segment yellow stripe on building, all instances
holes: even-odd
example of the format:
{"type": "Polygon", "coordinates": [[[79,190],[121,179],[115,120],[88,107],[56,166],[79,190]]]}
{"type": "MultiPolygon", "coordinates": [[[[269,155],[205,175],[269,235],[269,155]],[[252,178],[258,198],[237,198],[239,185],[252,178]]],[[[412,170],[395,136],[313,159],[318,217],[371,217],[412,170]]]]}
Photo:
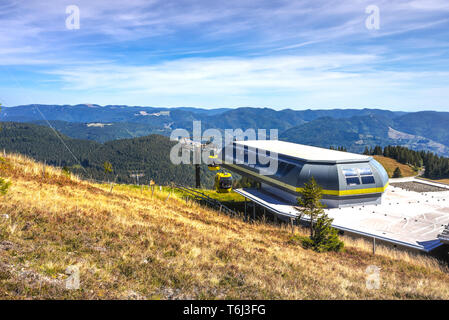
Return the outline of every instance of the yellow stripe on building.
{"type": "MultiPolygon", "coordinates": [[[[326,195],[343,196],[356,195],[360,194],[379,193],[383,193],[386,189],[390,183],[387,182],[384,187],[366,188],[362,189],[342,190],[328,190],[322,189],[322,193],[326,195]]],[[[278,185],[295,192],[302,192],[303,188],[299,188],[266,176],[258,174],[252,171],[233,164],[224,164],[226,165],[247,173],[265,181],[278,185]]]]}

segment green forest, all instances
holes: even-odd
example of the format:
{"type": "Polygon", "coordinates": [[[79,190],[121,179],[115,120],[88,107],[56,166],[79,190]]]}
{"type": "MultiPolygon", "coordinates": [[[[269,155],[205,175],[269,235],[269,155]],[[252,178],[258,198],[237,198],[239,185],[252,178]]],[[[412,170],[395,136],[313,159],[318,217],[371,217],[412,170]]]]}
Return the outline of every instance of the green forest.
{"type": "Polygon", "coordinates": [[[369,155],[380,155],[394,159],[403,164],[407,164],[417,168],[425,167],[424,176],[427,178],[436,179],[449,178],[449,158],[442,157],[427,151],[416,151],[400,146],[387,146],[384,148],[377,146],[373,148],[365,148],[364,154],[369,155]]]}
{"type": "MultiPolygon", "coordinates": [[[[103,181],[115,181],[119,183],[137,183],[137,178],[133,174],[144,174],[139,179],[139,183],[148,183],[151,179],[161,185],[166,185],[172,182],[184,185],[191,186],[195,185],[193,165],[175,165],[171,163],[169,156],[170,151],[175,142],[170,141],[168,137],[155,134],[139,138],[115,140],[103,144],[87,140],[72,139],[50,128],[27,123],[13,123],[3,122],[0,134],[0,150],[3,151],[23,154],[50,165],[62,167],[85,178],[103,181]],[[112,172],[105,172],[104,162],[109,162],[112,166],[112,172]]],[[[202,187],[212,188],[214,174],[208,170],[207,165],[201,165],[201,171],[202,187]]]]}

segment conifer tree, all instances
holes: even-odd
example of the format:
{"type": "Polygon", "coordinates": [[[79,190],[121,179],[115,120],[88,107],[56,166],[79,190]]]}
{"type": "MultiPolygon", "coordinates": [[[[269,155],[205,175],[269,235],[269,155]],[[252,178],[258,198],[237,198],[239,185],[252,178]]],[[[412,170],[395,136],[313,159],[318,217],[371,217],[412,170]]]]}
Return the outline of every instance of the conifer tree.
{"type": "Polygon", "coordinates": [[[381,147],[379,146],[375,146],[373,153],[373,155],[383,155],[383,152],[381,147]]]}
{"type": "Polygon", "coordinates": [[[370,151],[369,151],[368,147],[365,147],[365,149],[363,153],[365,155],[370,155],[370,151]]]}
{"type": "Polygon", "coordinates": [[[339,239],[337,230],[331,226],[333,219],[328,217],[328,214],[323,213],[318,216],[316,223],[314,227],[314,233],[311,239],[311,245],[314,250],[320,252],[330,251],[334,251],[338,252],[344,247],[344,243],[339,239]]]}
{"type": "Polygon", "coordinates": [[[310,220],[310,236],[312,237],[314,233],[313,224],[317,217],[324,212],[323,210],[323,206],[320,201],[322,197],[322,189],[316,182],[315,178],[313,177],[307,182],[306,182],[300,196],[297,199],[299,207],[299,211],[301,215],[309,216],[310,220]]]}
{"type": "Polygon", "coordinates": [[[344,246],[343,242],[339,240],[337,230],[331,227],[333,219],[329,218],[323,209],[323,204],[321,204],[322,192],[322,188],[317,183],[313,176],[305,185],[298,200],[300,216],[305,215],[310,217],[310,238],[304,239],[303,243],[305,247],[309,247],[318,252],[329,251],[340,251],[344,246]]]}
{"type": "Polygon", "coordinates": [[[399,167],[395,167],[397,168],[395,169],[393,174],[393,178],[399,178],[403,177],[402,173],[399,167]]]}

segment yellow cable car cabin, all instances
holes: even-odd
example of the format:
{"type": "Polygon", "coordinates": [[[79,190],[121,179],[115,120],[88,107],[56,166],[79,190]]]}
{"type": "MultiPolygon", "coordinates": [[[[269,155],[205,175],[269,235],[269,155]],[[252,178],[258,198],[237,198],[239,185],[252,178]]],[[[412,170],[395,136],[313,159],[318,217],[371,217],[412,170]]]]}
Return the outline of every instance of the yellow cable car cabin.
{"type": "Polygon", "coordinates": [[[209,160],[208,169],[212,171],[216,171],[220,170],[220,166],[219,165],[215,163],[214,159],[218,158],[216,157],[218,156],[209,156],[209,160]]]}
{"type": "Polygon", "coordinates": [[[216,171],[220,170],[220,166],[215,164],[209,164],[208,167],[209,170],[212,171],[216,171]]]}
{"type": "Polygon", "coordinates": [[[231,191],[232,187],[232,175],[229,173],[224,172],[216,173],[214,186],[218,194],[219,193],[227,193],[231,191]]]}

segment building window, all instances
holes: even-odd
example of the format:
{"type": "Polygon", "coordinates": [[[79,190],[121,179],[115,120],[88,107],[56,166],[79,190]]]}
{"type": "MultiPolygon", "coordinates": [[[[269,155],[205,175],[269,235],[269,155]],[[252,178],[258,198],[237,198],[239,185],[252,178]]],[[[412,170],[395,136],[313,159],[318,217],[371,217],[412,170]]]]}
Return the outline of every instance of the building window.
{"type": "Polygon", "coordinates": [[[374,184],[375,182],[375,180],[371,169],[369,168],[362,168],[358,169],[360,176],[361,176],[362,184],[374,184]]]}
{"type": "Polygon", "coordinates": [[[353,186],[363,184],[374,184],[375,180],[371,168],[367,167],[365,168],[348,168],[342,169],[342,171],[346,179],[346,182],[348,186],[353,186]]]}
{"type": "Polygon", "coordinates": [[[374,184],[375,182],[375,180],[373,176],[362,176],[361,179],[362,179],[362,183],[365,184],[374,184]]]}
{"type": "Polygon", "coordinates": [[[346,178],[347,177],[358,177],[358,173],[357,173],[356,169],[350,168],[348,169],[343,169],[342,171],[346,178]]]}
{"type": "Polygon", "coordinates": [[[360,185],[360,181],[359,177],[350,177],[346,178],[347,185],[351,186],[354,185],[360,185]]]}
{"type": "Polygon", "coordinates": [[[370,168],[359,168],[358,170],[360,175],[362,176],[367,175],[371,175],[373,174],[370,168]]]}

